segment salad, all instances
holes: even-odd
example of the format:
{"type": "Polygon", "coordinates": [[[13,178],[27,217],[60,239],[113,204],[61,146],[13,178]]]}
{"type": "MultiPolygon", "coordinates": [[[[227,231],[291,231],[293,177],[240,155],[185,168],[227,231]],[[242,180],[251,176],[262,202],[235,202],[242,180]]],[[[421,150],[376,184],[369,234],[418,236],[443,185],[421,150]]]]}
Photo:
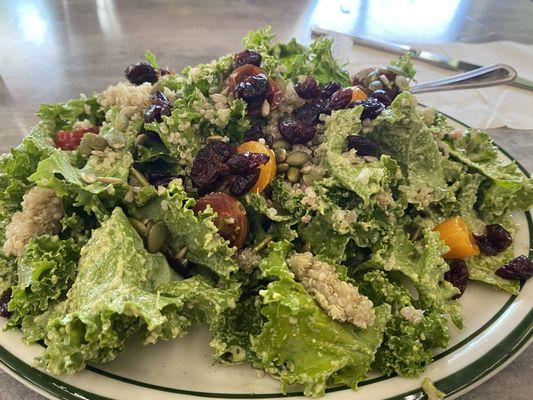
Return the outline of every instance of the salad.
{"type": "Polygon", "coordinates": [[[512,210],[528,210],[533,204],[533,182],[512,163],[499,162],[497,149],[487,134],[471,128],[463,132],[447,124],[445,117],[432,109],[421,107],[408,88],[416,73],[407,54],[386,67],[365,69],[352,76],[332,56],[330,39],[322,38],[305,47],[295,41],[276,43],[270,28],[248,33],[243,42],[245,50],[185,70],[180,74],[158,65],[153,54],[125,69],[125,80],[97,94],[38,108],[39,122],[21,144],[0,159],[0,314],[7,319],[5,329],[21,329],[24,342],[44,344],[44,352],[34,362],[52,374],[70,374],[84,369],[88,363],[109,363],[122,352],[129,337],[139,335],[148,344],[184,336],[192,325],[206,325],[212,333],[213,359],[224,364],[247,363],[279,379],[283,390],[297,383],[309,397],[323,395],[327,385],[345,385],[354,389],[372,371],[409,377],[420,376],[432,358],[433,350],[446,347],[450,339],[449,323],[462,328],[460,297],[473,279],[514,295],[520,291],[520,282],[533,274],[533,263],[525,256],[514,257],[512,210]]]}

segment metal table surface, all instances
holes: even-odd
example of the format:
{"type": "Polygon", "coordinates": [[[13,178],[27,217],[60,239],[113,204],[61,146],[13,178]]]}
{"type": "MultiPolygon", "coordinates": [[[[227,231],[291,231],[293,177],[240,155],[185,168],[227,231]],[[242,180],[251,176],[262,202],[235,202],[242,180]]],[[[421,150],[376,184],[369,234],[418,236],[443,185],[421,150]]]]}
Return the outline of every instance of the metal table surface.
{"type": "MultiPolygon", "coordinates": [[[[35,122],[34,114],[40,103],[62,101],[102,89],[122,78],[122,72],[129,63],[142,59],[145,49],[152,49],[162,63],[172,65],[176,70],[240,49],[240,38],[249,31],[270,23],[281,40],[294,36],[304,42],[309,40],[311,23],[386,40],[410,43],[427,43],[461,41],[481,42],[504,39],[533,44],[533,2],[529,0],[502,1],[494,0],[452,0],[436,2],[397,0],[310,1],[300,0],[289,1],[229,0],[224,1],[192,0],[181,1],[163,0],[152,1],[74,0],[66,1],[26,0],[8,1],[0,1],[0,151],[4,152],[12,145],[17,144],[35,122]],[[410,23],[412,16],[422,16],[418,25],[410,23]]],[[[533,348],[529,348],[501,372],[460,399],[465,400],[533,399],[533,348]]],[[[489,131],[491,135],[529,170],[533,169],[532,131],[515,131],[503,128],[489,131]]],[[[0,399],[38,400],[43,398],[0,371],[0,399]]]]}

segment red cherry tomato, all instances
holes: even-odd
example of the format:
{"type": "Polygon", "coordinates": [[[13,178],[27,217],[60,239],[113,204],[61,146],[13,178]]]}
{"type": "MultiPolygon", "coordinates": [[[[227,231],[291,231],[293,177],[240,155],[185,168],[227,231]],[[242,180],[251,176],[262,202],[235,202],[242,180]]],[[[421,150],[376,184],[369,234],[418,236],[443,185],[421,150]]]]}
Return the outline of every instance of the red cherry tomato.
{"type": "Polygon", "coordinates": [[[243,205],[235,198],[227,194],[219,192],[215,192],[199,198],[193,210],[196,214],[206,209],[208,205],[218,214],[214,223],[222,237],[227,240],[233,245],[238,248],[242,247],[246,239],[249,227],[246,211],[243,205]]]}
{"type": "Polygon", "coordinates": [[[89,132],[97,134],[98,132],[98,128],[94,127],[84,129],[82,128],[76,130],[66,131],[61,130],[57,132],[54,141],[56,146],[64,150],[75,150],[79,146],[84,135],[89,132]]]}

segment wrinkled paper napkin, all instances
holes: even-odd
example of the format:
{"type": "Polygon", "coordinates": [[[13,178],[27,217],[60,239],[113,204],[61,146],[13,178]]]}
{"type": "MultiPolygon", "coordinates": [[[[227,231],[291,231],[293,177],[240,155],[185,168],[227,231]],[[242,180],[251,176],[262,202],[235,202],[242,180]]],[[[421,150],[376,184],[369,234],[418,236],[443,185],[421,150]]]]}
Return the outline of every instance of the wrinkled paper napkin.
{"type": "MultiPolygon", "coordinates": [[[[493,87],[419,94],[417,96],[421,103],[435,108],[473,127],[485,129],[506,127],[516,129],[533,129],[533,91],[526,90],[508,85],[502,85],[493,87]]],[[[507,41],[496,41],[482,44],[459,43],[424,45],[413,45],[415,49],[420,49],[481,65],[487,65],[495,63],[505,63],[514,67],[520,76],[533,81],[533,46],[507,41]]],[[[340,60],[346,60],[348,69],[352,74],[366,67],[386,65],[397,55],[364,47],[353,45],[349,38],[336,34],[334,51],[340,60]]],[[[457,74],[458,72],[450,71],[415,60],[414,61],[417,72],[416,78],[418,82],[423,82],[457,74]]]]}

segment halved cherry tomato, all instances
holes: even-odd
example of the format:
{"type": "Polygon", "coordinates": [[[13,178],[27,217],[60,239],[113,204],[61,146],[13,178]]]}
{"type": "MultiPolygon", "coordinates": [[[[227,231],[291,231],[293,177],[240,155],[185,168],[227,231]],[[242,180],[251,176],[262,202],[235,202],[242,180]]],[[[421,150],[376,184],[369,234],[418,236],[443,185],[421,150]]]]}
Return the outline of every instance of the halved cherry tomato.
{"type": "Polygon", "coordinates": [[[276,109],[280,103],[282,98],[282,91],[277,83],[267,75],[265,71],[258,67],[250,64],[245,64],[235,69],[228,77],[226,82],[231,92],[233,92],[236,86],[245,79],[250,76],[254,76],[260,74],[264,74],[267,78],[269,87],[266,98],[270,106],[271,111],[276,109]]]}
{"type": "Polygon", "coordinates": [[[63,150],[75,150],[79,146],[84,135],[89,132],[97,134],[99,129],[95,127],[90,128],[82,128],[69,131],[65,131],[61,130],[56,133],[54,140],[55,145],[63,150]]]}
{"type": "Polygon", "coordinates": [[[360,88],[356,86],[352,87],[351,86],[352,91],[352,95],[351,102],[366,100],[368,97],[366,93],[360,88]]]}
{"type": "Polygon", "coordinates": [[[195,215],[206,209],[208,205],[218,214],[214,223],[222,237],[238,248],[242,247],[246,239],[249,227],[246,211],[243,205],[235,198],[227,194],[219,192],[215,192],[202,197],[198,200],[196,204],[193,208],[195,215]]]}
{"type": "Polygon", "coordinates": [[[240,145],[235,149],[239,153],[243,153],[248,152],[265,154],[269,156],[269,161],[265,164],[259,166],[260,174],[256,183],[249,192],[259,193],[264,190],[273,180],[276,174],[276,160],[274,152],[267,146],[257,141],[248,141],[240,145]]]}
{"type": "Polygon", "coordinates": [[[478,255],[480,251],[476,243],[473,235],[465,221],[462,217],[458,216],[445,220],[434,228],[434,231],[439,232],[441,240],[451,249],[444,255],[444,258],[461,258],[478,255]]]}

